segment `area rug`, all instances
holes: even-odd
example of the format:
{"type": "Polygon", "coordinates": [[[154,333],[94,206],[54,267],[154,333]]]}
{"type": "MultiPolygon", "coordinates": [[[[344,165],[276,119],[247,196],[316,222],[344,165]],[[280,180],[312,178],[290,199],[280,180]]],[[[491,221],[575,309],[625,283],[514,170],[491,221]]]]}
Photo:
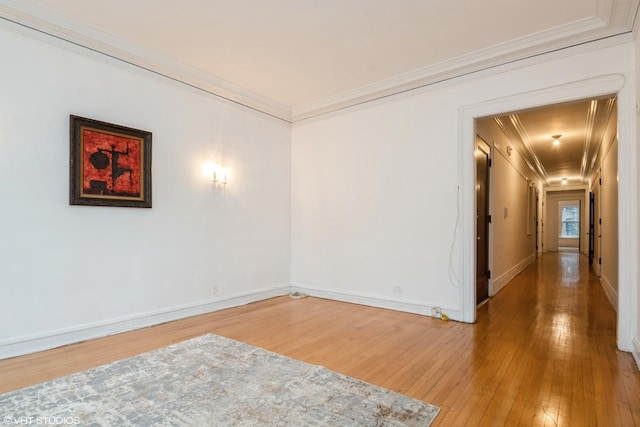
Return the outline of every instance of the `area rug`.
{"type": "Polygon", "coordinates": [[[0,395],[0,413],[5,425],[18,424],[107,426],[429,426],[439,411],[438,407],[331,371],[325,368],[304,363],[243,343],[215,335],[209,334],[157,350],[37,385],[0,395]]]}

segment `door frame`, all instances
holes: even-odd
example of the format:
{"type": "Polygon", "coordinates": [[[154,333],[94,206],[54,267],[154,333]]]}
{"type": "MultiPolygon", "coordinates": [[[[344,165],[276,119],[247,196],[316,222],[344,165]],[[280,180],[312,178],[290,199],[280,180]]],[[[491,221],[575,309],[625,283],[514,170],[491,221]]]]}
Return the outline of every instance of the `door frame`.
{"type": "Polygon", "coordinates": [[[535,244],[535,254],[536,260],[542,252],[540,249],[539,244],[540,246],[542,241],[541,237],[539,225],[540,219],[540,214],[539,210],[540,204],[540,195],[539,191],[537,187],[534,188],[535,193],[534,196],[535,203],[534,212],[534,222],[535,244]]]}
{"type": "Polygon", "coordinates": [[[597,276],[601,277],[601,266],[602,244],[601,236],[602,232],[601,227],[601,201],[602,195],[601,174],[601,170],[599,169],[596,175],[597,182],[593,185],[594,193],[594,245],[594,260],[593,269],[597,276]]]}
{"type": "MultiPolygon", "coordinates": [[[[488,182],[486,188],[486,206],[487,210],[486,214],[491,217],[493,210],[493,170],[492,166],[493,156],[493,144],[489,142],[491,139],[485,136],[482,131],[477,130],[475,147],[486,153],[488,162],[487,167],[488,182]],[[480,148],[481,144],[487,147],[480,148]]],[[[486,233],[487,269],[489,273],[493,268],[493,235],[492,222],[490,219],[487,224],[486,233]]],[[[486,302],[493,294],[493,280],[492,275],[488,274],[487,281],[487,298],[478,304],[477,297],[477,273],[474,284],[474,289],[476,293],[476,305],[486,302]]],[[[476,185],[477,175],[474,181],[474,189],[476,185]]],[[[476,269],[477,272],[477,264],[476,269]]]]}
{"type": "Polygon", "coordinates": [[[589,202],[589,207],[588,230],[588,237],[589,241],[588,246],[588,257],[590,269],[592,267],[594,259],[595,253],[595,196],[594,192],[590,191],[588,192],[589,202]]]}
{"type": "Polygon", "coordinates": [[[579,253],[582,253],[582,249],[581,244],[582,242],[581,235],[584,228],[583,219],[582,204],[582,200],[577,199],[575,200],[558,200],[557,216],[556,220],[558,225],[556,237],[558,241],[557,245],[560,249],[561,232],[562,218],[562,207],[567,206],[577,206],[579,214],[578,237],[571,240],[577,240],[577,248],[579,253]]]}
{"type": "Polygon", "coordinates": [[[457,238],[457,243],[460,254],[458,268],[461,274],[460,310],[463,322],[476,322],[475,289],[475,169],[474,152],[476,131],[475,120],[482,117],[492,116],[514,111],[607,95],[617,95],[619,146],[618,154],[619,194],[626,194],[618,200],[619,223],[625,224],[626,233],[619,233],[619,271],[617,339],[618,348],[624,351],[632,351],[637,317],[637,290],[634,285],[638,277],[638,245],[635,238],[638,234],[638,220],[637,197],[639,186],[637,180],[637,151],[635,137],[635,92],[633,82],[635,77],[633,73],[600,76],[558,86],[486,101],[476,104],[465,106],[460,109],[459,159],[460,213],[460,231],[457,238]]]}

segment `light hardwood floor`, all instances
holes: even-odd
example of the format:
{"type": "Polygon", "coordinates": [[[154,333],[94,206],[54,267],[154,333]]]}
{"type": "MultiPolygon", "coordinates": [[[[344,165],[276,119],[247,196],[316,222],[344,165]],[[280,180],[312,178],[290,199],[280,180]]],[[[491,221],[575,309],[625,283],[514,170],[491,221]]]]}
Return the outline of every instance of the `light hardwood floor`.
{"type": "Polygon", "coordinates": [[[618,351],[615,344],[616,315],[605,296],[597,277],[590,273],[585,256],[573,253],[557,253],[544,256],[518,276],[503,290],[478,310],[478,322],[474,325],[309,297],[297,300],[283,297],[38,353],[0,361],[0,393],[30,385],[144,352],[207,333],[214,333],[242,341],[394,390],[442,407],[433,426],[629,426],[640,425],[640,373],[630,354],[618,351]]]}

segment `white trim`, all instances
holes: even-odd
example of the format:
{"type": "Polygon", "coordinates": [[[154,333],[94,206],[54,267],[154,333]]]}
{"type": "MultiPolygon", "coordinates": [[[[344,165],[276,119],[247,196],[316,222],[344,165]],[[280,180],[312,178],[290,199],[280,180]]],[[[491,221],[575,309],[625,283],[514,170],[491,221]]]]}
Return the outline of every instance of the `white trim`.
{"type": "Polygon", "coordinates": [[[461,249],[460,265],[461,277],[460,307],[463,321],[472,323],[476,320],[474,267],[475,263],[475,240],[474,209],[475,170],[473,152],[475,141],[475,119],[488,116],[586,98],[618,93],[619,163],[619,193],[626,196],[619,198],[619,224],[625,224],[625,232],[619,234],[619,254],[618,331],[617,340],[619,349],[631,352],[637,316],[637,269],[638,249],[636,240],[638,225],[637,196],[638,191],[636,154],[635,115],[635,89],[633,73],[601,76],[535,91],[487,101],[477,104],[462,107],[460,113],[459,151],[461,155],[459,159],[459,174],[461,193],[461,230],[458,236],[458,244],[461,249]]]}
{"type": "Polygon", "coordinates": [[[279,286],[200,302],[119,318],[61,329],[49,331],[42,333],[10,339],[0,341],[0,359],[8,358],[45,350],[83,341],[120,333],[137,329],[229,308],[288,294],[290,290],[290,286],[279,286]]]}
{"type": "Polygon", "coordinates": [[[618,296],[615,290],[607,278],[603,274],[600,278],[602,287],[609,301],[615,310],[618,311],[618,296]]]}
{"type": "Polygon", "coordinates": [[[291,123],[291,108],[285,105],[217,77],[209,73],[185,65],[171,58],[150,50],[142,48],[128,41],[69,18],[53,10],[29,0],[2,0],[0,7],[0,17],[6,20],[33,30],[105,55],[199,89],[222,98],[291,123]]]}
{"type": "Polygon", "coordinates": [[[618,250],[619,254],[618,263],[618,309],[617,338],[619,349],[625,351],[632,351],[632,338],[637,334],[638,306],[638,262],[639,257],[638,248],[638,195],[639,187],[638,178],[636,120],[636,91],[634,74],[629,74],[624,86],[618,93],[618,194],[624,197],[618,197],[618,224],[625,226],[618,231],[618,250]]]}
{"type": "Polygon", "coordinates": [[[493,287],[492,296],[496,295],[502,289],[514,278],[527,267],[533,263],[536,259],[536,255],[532,254],[520,262],[518,263],[501,275],[493,280],[493,287]]]}
{"type": "Polygon", "coordinates": [[[640,370],[640,340],[636,337],[635,337],[632,342],[633,346],[632,354],[635,360],[637,366],[640,370]]]}
{"type": "MultiPolygon", "coordinates": [[[[543,220],[546,225],[546,236],[544,242],[544,247],[546,252],[557,252],[559,247],[561,247],[560,243],[560,214],[559,203],[570,201],[579,200],[581,207],[581,215],[580,231],[581,235],[586,235],[588,227],[588,198],[589,188],[585,186],[568,185],[564,186],[544,187],[544,194],[545,208],[543,214],[543,220]],[[549,214],[555,211],[557,218],[550,218],[549,214]],[[553,227],[549,226],[554,223],[553,227]],[[551,233],[552,229],[554,233],[551,233]]],[[[588,254],[588,239],[579,239],[581,243],[577,247],[581,253],[588,254]]]]}
{"type": "Polygon", "coordinates": [[[460,312],[453,308],[445,306],[431,304],[424,302],[419,302],[394,298],[389,298],[371,294],[362,293],[346,292],[338,290],[329,290],[319,289],[307,286],[292,286],[292,292],[300,292],[315,297],[351,303],[368,306],[393,310],[428,316],[432,317],[432,309],[438,307],[452,320],[461,320],[460,312]]]}
{"type": "Polygon", "coordinates": [[[626,34],[632,31],[635,17],[638,11],[639,0],[612,0],[610,10],[601,8],[597,16],[577,21],[524,37],[499,44],[448,60],[332,96],[304,104],[293,106],[292,113],[292,122],[297,122],[400,93],[409,91],[498,66],[519,67],[523,65],[522,60],[539,61],[538,56],[544,53],[554,52],[564,56],[568,53],[557,53],[566,48],[579,48],[589,43],[600,42],[607,46],[621,42],[627,42],[633,39],[615,40],[615,36],[626,34]]]}

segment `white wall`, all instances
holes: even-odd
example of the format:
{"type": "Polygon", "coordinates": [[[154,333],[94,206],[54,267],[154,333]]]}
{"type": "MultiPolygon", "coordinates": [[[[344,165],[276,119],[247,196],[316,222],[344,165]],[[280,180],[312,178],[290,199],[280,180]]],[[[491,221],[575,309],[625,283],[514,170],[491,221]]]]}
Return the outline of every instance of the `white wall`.
{"type": "MultiPolygon", "coordinates": [[[[636,100],[640,100],[640,37],[637,32],[636,35],[633,52],[636,65],[635,80],[635,96],[636,100]]],[[[632,322],[629,327],[633,332],[633,352],[636,362],[640,367],[640,314],[632,322]]],[[[640,308],[640,291],[636,286],[632,295],[629,295],[629,303],[634,305],[636,309],[640,308]]],[[[640,143],[640,120],[636,120],[636,144],[640,143]]],[[[632,208],[640,213],[640,198],[635,198],[632,208]]],[[[633,243],[636,247],[640,247],[640,235],[636,234],[636,238],[633,243]]],[[[640,188],[640,173],[635,176],[636,181],[635,184],[637,188],[640,188]]],[[[640,252],[638,252],[638,256],[633,263],[636,267],[640,264],[640,252]]],[[[640,149],[637,153],[636,162],[640,165],[640,149]]],[[[636,230],[640,228],[640,219],[639,217],[636,226],[636,230]]],[[[623,197],[627,197],[626,193],[623,197]]]]}
{"type": "Polygon", "coordinates": [[[3,303],[0,325],[0,358],[126,329],[286,293],[290,284],[290,125],[215,98],[159,76],[37,34],[0,21],[0,193],[4,202],[0,214],[0,299],[3,303]],[[153,132],[153,209],[69,206],[69,114],[79,115],[153,132]],[[218,161],[231,168],[231,181],[225,193],[213,189],[201,169],[206,161],[218,161]]]}
{"type": "MultiPolygon", "coordinates": [[[[548,56],[548,61],[529,65],[524,63],[467,77],[297,124],[293,130],[293,156],[292,281],[294,286],[320,295],[420,312],[430,312],[430,307],[441,306],[454,319],[467,318],[463,291],[472,265],[463,246],[456,243],[452,253],[449,248],[456,239],[456,229],[473,233],[468,205],[462,204],[463,228],[457,228],[459,188],[464,188],[474,176],[473,170],[460,170],[472,157],[472,151],[462,152],[468,141],[461,141],[461,111],[469,106],[490,105],[482,111],[497,114],[490,106],[502,99],[530,93],[565,84],[576,84],[586,79],[613,74],[631,73],[634,68],[632,45],[627,43],[588,52],[579,49],[574,56],[567,51],[548,56]]],[[[466,204],[473,190],[464,190],[462,198],[466,204]]]]}
{"type": "Polygon", "coordinates": [[[446,90],[439,90],[427,102],[420,96],[403,98],[369,108],[353,111],[293,127],[293,249],[292,273],[295,285],[316,295],[429,313],[429,304],[455,311],[458,292],[455,281],[449,274],[449,249],[455,238],[457,172],[455,135],[442,135],[440,128],[457,128],[457,116],[450,111],[456,108],[446,90]]]}
{"type": "MultiPolygon", "coordinates": [[[[601,211],[602,222],[601,229],[602,238],[601,241],[601,253],[602,261],[600,278],[603,286],[614,308],[617,310],[618,304],[618,266],[619,262],[618,243],[619,230],[618,225],[618,169],[617,165],[618,155],[618,145],[615,139],[611,145],[603,144],[604,153],[602,162],[601,211]]],[[[620,231],[625,232],[624,228],[620,231]]]]}
{"type": "Polygon", "coordinates": [[[625,229],[619,230],[618,187],[619,183],[618,170],[618,139],[617,115],[613,114],[600,144],[599,154],[595,170],[590,180],[591,184],[590,191],[594,192],[595,222],[595,245],[594,268],[600,277],[601,284],[614,309],[618,310],[619,302],[619,231],[626,233],[625,229]]]}
{"type": "Polygon", "coordinates": [[[619,249],[620,243],[618,223],[620,214],[618,197],[619,175],[618,160],[619,156],[618,149],[618,140],[617,111],[614,111],[606,130],[601,140],[597,162],[590,180],[591,184],[590,190],[594,195],[594,210],[595,214],[594,227],[594,269],[600,278],[602,286],[614,309],[618,310],[619,304],[619,268],[620,264],[619,249]]]}

